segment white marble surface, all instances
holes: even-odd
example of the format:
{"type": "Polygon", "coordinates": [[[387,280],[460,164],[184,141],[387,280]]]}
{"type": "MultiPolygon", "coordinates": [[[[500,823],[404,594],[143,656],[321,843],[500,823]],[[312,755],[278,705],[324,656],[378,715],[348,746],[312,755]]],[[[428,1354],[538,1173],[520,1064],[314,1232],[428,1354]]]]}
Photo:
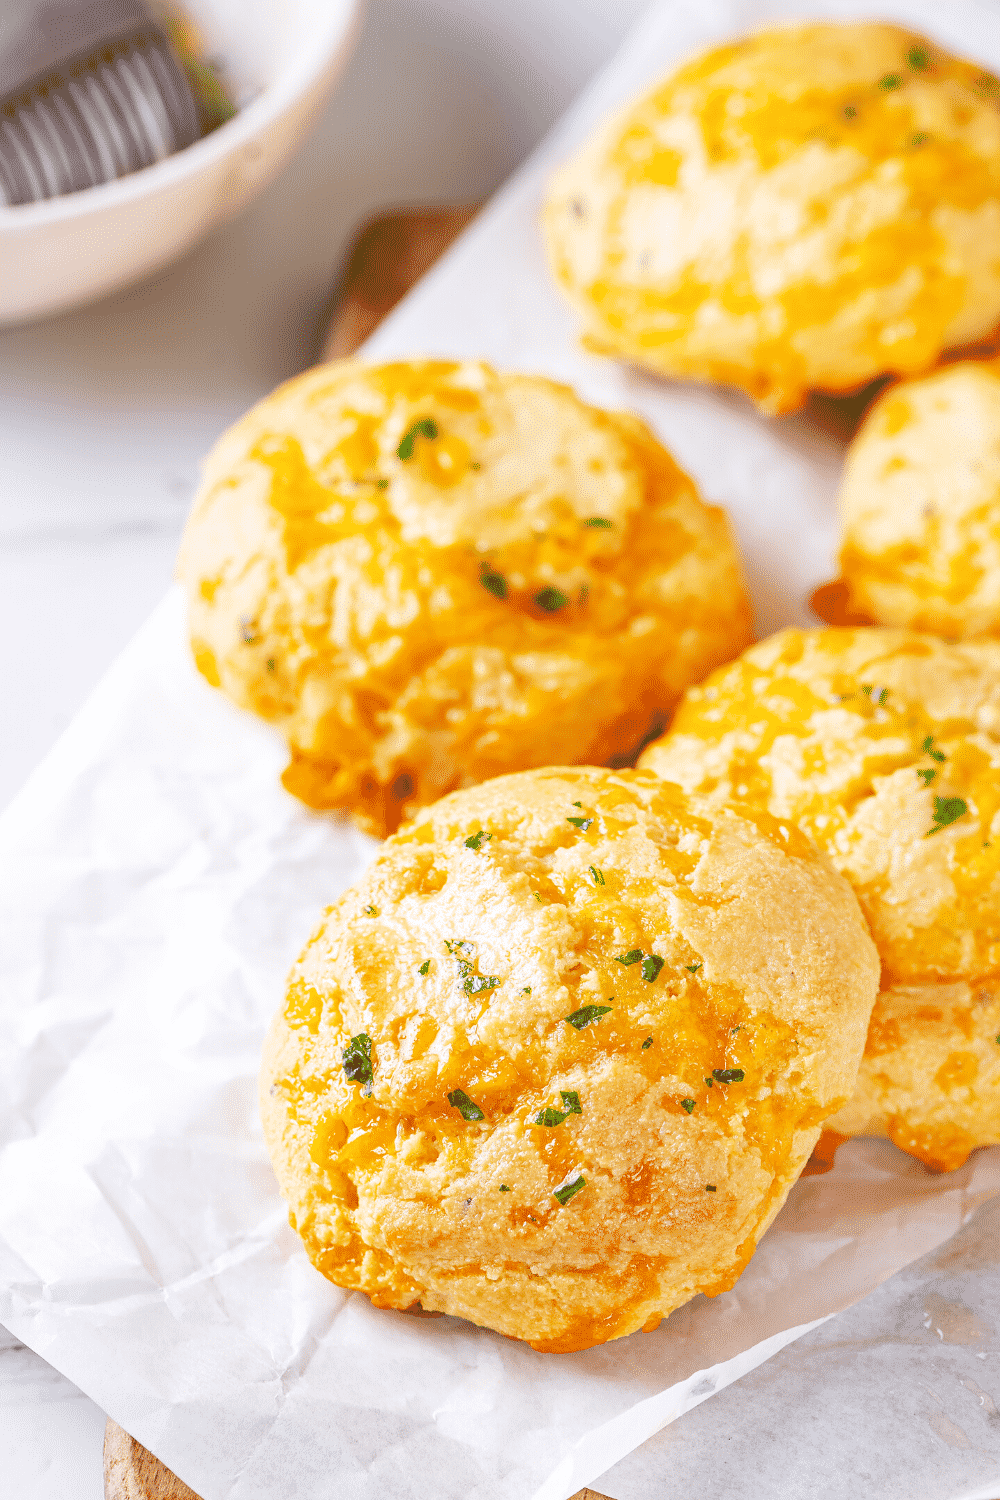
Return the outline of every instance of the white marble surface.
{"type": "MultiPolygon", "coordinates": [[[[363,38],[315,137],[288,171],[250,212],[154,281],[95,307],[39,326],[0,333],[0,607],[7,648],[5,731],[0,739],[0,806],[12,796],[165,588],[200,456],[217,432],[252,400],[312,358],[331,281],[353,227],[383,204],[481,197],[505,176],[610,52],[644,3],[635,0],[373,0],[363,38]]],[[[960,1238],[686,1417],[607,1474],[600,1485],[619,1500],[690,1495],[710,1487],[728,1497],[989,1500],[1000,1493],[1000,1303],[972,1307],[964,1277],[1000,1239],[1000,1211],[986,1209],[960,1238]],[[827,1421],[867,1424],[885,1437],[881,1471],[821,1478],[809,1470],[810,1430],[827,1421]],[[900,1411],[891,1398],[895,1371],[872,1355],[852,1361],[851,1346],[912,1327],[912,1360],[925,1373],[926,1407],[900,1411]]],[[[99,1500],[104,1414],[60,1375],[0,1330],[0,1496],[29,1500],[99,1500]]]]}

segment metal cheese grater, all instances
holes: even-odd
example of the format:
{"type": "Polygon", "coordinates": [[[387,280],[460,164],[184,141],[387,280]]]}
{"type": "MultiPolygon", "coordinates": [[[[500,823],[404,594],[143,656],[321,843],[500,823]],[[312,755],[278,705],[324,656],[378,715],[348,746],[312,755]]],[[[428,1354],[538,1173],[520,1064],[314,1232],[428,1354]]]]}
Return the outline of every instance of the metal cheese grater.
{"type": "Polygon", "coordinates": [[[156,162],[191,144],[219,120],[206,120],[188,73],[164,29],[140,0],[4,0],[0,8],[0,204],[15,205],[35,202],[108,182],[156,162]]]}

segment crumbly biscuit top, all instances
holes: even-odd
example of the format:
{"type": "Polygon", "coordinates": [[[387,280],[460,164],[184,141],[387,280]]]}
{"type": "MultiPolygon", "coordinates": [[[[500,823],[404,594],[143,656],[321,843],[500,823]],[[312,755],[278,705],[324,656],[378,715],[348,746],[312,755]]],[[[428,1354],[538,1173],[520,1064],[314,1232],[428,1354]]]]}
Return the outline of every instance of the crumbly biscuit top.
{"type": "Polygon", "coordinates": [[[641,764],[711,799],[761,807],[802,827],[850,880],[870,921],[884,967],[884,983],[980,977],[1000,969],[1000,643],[951,644],[912,633],[869,629],[789,630],[760,644],[686,694],[668,734],[644,753],[641,764]]]}
{"type": "Polygon", "coordinates": [[[1000,231],[1000,83],[983,68],[954,58],[916,34],[890,24],[798,25],[765,30],[696,57],[610,123],[552,181],[547,223],[555,273],[584,310],[592,343],[676,373],[738,384],[772,412],[795,408],[809,387],[850,390],[885,370],[913,373],[929,368],[942,348],[983,336],[1000,316],[1000,272],[993,249],[1000,231]]]}
{"type": "Polygon", "coordinates": [[[701,1289],[735,1279],[826,1115],[852,1088],[877,979],[877,959],[850,891],[795,829],[759,813],[749,818],[697,808],[649,773],[576,768],[513,775],[444,799],[391,839],[364,879],[330,911],[296,968],[265,1062],[264,1124],[299,1227],[327,1275],[403,1306],[415,1299],[488,1322],[545,1347],[583,1347],[629,1329],[701,1289]],[[563,1307],[538,1309],[540,1277],[569,1278],[563,1307]],[[518,1275],[529,1278],[523,1309],[500,1307],[518,1275]],[[473,1293],[454,1290],[473,1273],[473,1293]]]}

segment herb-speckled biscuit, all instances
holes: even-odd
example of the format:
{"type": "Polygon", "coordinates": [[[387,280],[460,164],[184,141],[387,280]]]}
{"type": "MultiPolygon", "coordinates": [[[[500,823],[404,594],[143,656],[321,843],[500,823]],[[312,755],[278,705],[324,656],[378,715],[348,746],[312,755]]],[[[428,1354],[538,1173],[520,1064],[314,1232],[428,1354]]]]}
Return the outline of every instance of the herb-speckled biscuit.
{"type": "Polygon", "coordinates": [[[688,693],[667,735],[646,750],[641,764],[717,805],[748,805],[792,821],[809,835],[853,885],[870,924],[883,964],[882,985],[856,1095],[830,1126],[852,1133],[882,1133],[932,1166],[958,1166],[972,1147],[1000,1142],[1000,1067],[996,999],[1000,989],[1000,641],[953,644],[902,630],[786,630],[753,648],[688,693]]]}
{"type": "Polygon", "coordinates": [[[1000,362],[958,362],[929,376],[893,387],[873,408],[848,451],[840,497],[842,532],[841,571],[848,586],[851,607],[881,624],[931,631],[956,638],[983,635],[1000,636],[1000,362]]]}
{"type": "Polygon", "coordinates": [[[896,26],[864,23],[807,25],[765,30],[695,58],[601,129],[552,179],[544,223],[554,273],[583,320],[587,345],[667,375],[737,385],[771,413],[800,407],[810,388],[850,391],[884,372],[918,374],[932,367],[942,350],[982,338],[1000,318],[1000,84],[991,74],[896,26]]]}
{"type": "Polygon", "coordinates": [[[380,1306],[451,1312],[551,1351],[584,1348],[654,1324],[698,1292],[715,1293],[732,1286],[802,1167],[825,1119],[853,1090],[878,976],[877,957],[851,889],[796,829],[762,814],[714,813],[648,773],[564,767],[512,775],[444,798],[393,837],[364,877],[329,910],[297,965],[266,1045],[261,1092],[265,1135],[292,1220],[318,1269],[342,1287],[362,1289],[380,1306]]]}
{"type": "Polygon", "coordinates": [[[292,749],[284,784],[313,807],[347,807],[363,827],[380,835],[444,792],[511,770],[562,762],[626,763],[661,725],[684,687],[749,644],[750,613],[733,539],[723,512],[702,503],[694,486],[637,418],[589,408],[566,387],[535,377],[498,374],[483,364],[425,361],[373,367],[348,360],[313,370],[283,386],[235,425],[213,450],[182,544],[179,573],[187,585],[195,660],[208,680],[282,729],[292,749]]]}

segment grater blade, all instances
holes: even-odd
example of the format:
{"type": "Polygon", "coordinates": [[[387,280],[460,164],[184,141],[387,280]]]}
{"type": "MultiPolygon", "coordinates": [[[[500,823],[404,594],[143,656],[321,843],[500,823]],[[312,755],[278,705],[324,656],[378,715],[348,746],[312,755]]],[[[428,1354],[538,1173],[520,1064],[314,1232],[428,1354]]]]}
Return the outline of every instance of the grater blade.
{"type": "Polygon", "coordinates": [[[10,206],[35,202],[106,183],[159,161],[199,139],[204,131],[189,79],[162,29],[137,0],[85,0],[84,4],[56,3],[28,6],[21,2],[19,16],[8,15],[0,36],[0,202],[10,206]]]}

